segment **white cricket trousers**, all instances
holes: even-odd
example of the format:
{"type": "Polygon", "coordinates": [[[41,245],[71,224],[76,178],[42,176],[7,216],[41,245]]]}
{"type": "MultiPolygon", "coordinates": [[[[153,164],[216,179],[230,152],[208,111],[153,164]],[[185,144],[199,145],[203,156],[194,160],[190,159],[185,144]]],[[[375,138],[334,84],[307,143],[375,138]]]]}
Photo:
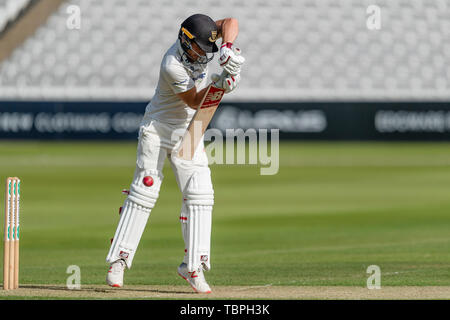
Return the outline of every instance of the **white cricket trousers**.
{"type": "Polygon", "coordinates": [[[119,259],[124,259],[128,268],[130,268],[140,240],[151,212],[157,201],[161,185],[164,178],[162,172],[165,160],[168,159],[174,172],[178,186],[182,195],[180,220],[182,233],[185,244],[183,261],[187,264],[190,271],[196,270],[202,265],[206,270],[210,270],[210,245],[212,218],[212,208],[214,201],[214,193],[211,180],[211,174],[208,164],[208,160],[202,139],[192,161],[184,160],[176,157],[176,152],[180,142],[180,138],[186,130],[186,125],[172,125],[151,119],[142,123],[140,128],[138,142],[136,168],[130,188],[130,192],[122,208],[120,220],[106,260],[111,263],[119,259]]]}

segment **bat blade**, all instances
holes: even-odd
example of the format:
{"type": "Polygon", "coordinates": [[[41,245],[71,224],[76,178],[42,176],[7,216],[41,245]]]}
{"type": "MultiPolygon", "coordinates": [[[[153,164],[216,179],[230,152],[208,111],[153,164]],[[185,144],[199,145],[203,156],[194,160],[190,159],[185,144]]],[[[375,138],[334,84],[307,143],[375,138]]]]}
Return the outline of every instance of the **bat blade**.
{"type": "Polygon", "coordinates": [[[192,119],[182,140],[178,153],[178,157],[187,160],[192,160],[195,152],[213,116],[223,97],[225,90],[220,88],[217,88],[210,84],[202,101],[192,119]]]}

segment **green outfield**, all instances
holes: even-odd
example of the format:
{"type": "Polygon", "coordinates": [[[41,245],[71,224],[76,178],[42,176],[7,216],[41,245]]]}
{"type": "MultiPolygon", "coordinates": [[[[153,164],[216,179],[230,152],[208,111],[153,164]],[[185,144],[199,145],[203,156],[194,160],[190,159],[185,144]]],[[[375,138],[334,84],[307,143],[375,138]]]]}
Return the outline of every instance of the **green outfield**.
{"type": "MultiPolygon", "coordinates": [[[[280,169],[277,175],[261,176],[257,165],[211,165],[215,194],[212,242],[212,270],[206,274],[210,286],[365,286],[368,275],[365,271],[370,264],[381,267],[383,286],[450,286],[450,143],[307,143],[287,142],[280,145],[280,169]]],[[[134,171],[136,141],[83,143],[53,142],[0,142],[0,179],[16,175],[22,178],[20,284],[65,284],[68,276],[66,270],[69,265],[78,265],[81,269],[81,285],[104,285],[107,269],[105,258],[119,218],[118,210],[124,199],[121,190],[128,187],[134,171]]],[[[135,258],[133,268],[125,273],[125,285],[188,285],[175,273],[184,253],[179,217],[181,198],[171,168],[167,165],[164,171],[165,177],[157,204],[153,211],[135,258]]]]}

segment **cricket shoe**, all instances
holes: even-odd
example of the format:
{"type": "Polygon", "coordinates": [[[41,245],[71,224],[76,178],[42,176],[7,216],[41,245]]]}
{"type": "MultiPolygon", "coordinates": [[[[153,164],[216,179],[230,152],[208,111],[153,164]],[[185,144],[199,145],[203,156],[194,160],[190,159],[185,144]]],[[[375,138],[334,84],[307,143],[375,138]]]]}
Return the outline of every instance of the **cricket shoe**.
{"type": "Polygon", "coordinates": [[[211,293],[211,289],[205,279],[202,266],[200,266],[197,270],[190,272],[188,271],[186,263],[182,263],[178,268],[178,274],[190,284],[193,289],[196,293],[211,293]]]}
{"type": "Polygon", "coordinates": [[[125,261],[123,259],[119,259],[112,263],[111,264],[109,269],[108,272],[106,280],[107,284],[112,287],[122,287],[123,285],[123,280],[124,272],[126,265],[125,261]]]}

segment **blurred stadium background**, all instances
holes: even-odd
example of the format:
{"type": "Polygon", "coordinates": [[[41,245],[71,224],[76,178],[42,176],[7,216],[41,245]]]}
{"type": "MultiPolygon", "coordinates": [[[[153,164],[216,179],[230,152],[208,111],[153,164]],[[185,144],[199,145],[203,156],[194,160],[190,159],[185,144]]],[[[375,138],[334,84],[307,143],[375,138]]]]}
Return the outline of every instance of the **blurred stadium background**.
{"type": "Polygon", "coordinates": [[[449,0],[340,0],[268,1],[260,0],[219,2],[215,1],[132,1],[118,0],[102,1],[72,0],[64,1],[2,0],[0,10],[0,44],[2,49],[0,69],[0,100],[16,102],[3,104],[0,116],[0,136],[13,138],[30,136],[68,138],[77,136],[118,137],[130,138],[134,136],[143,109],[154,93],[162,54],[176,38],[180,23],[188,16],[196,12],[202,12],[216,19],[230,15],[239,19],[241,31],[237,42],[247,58],[239,90],[226,97],[226,105],[217,116],[214,125],[219,128],[240,121],[239,127],[269,126],[281,129],[282,137],[340,139],[449,139],[450,119],[448,104],[450,97],[450,45],[448,41],[450,30],[449,0]],[[381,30],[371,30],[366,26],[371,14],[367,8],[375,4],[381,8],[381,30]],[[92,116],[80,117],[87,107],[68,103],[73,102],[137,102],[126,104],[88,105],[92,116]],[[128,115],[117,125],[113,112],[128,111],[128,115]],[[74,13],[79,13],[80,29],[71,28],[74,13]],[[30,107],[29,101],[60,102],[30,107]],[[39,116],[39,108],[48,113],[39,116]]]}
{"type": "MultiPolygon", "coordinates": [[[[450,153],[450,81],[450,0],[234,0],[222,1],[200,0],[0,0],[0,176],[19,175],[23,180],[24,217],[22,263],[22,283],[63,283],[65,266],[75,263],[90,271],[82,278],[91,283],[102,284],[105,273],[104,257],[117,220],[110,215],[121,203],[120,188],[128,184],[134,169],[137,129],[145,108],[154,93],[162,54],[175,40],[182,20],[198,11],[217,19],[229,16],[239,18],[240,32],[237,43],[246,59],[239,88],[225,98],[211,125],[217,128],[280,128],[280,172],[274,177],[260,177],[255,169],[239,166],[213,166],[216,194],[214,243],[216,268],[209,277],[213,284],[348,285],[365,285],[365,267],[378,263],[386,273],[384,285],[450,285],[448,276],[450,153]],[[367,27],[371,4],[381,7],[381,29],[372,31],[367,27]],[[72,28],[77,11],[80,15],[80,29],[72,28]]],[[[144,234],[141,252],[127,282],[134,284],[180,284],[166,272],[176,264],[182,239],[176,226],[179,194],[169,169],[156,211],[168,214],[152,213],[152,232],[144,234]]]]}

